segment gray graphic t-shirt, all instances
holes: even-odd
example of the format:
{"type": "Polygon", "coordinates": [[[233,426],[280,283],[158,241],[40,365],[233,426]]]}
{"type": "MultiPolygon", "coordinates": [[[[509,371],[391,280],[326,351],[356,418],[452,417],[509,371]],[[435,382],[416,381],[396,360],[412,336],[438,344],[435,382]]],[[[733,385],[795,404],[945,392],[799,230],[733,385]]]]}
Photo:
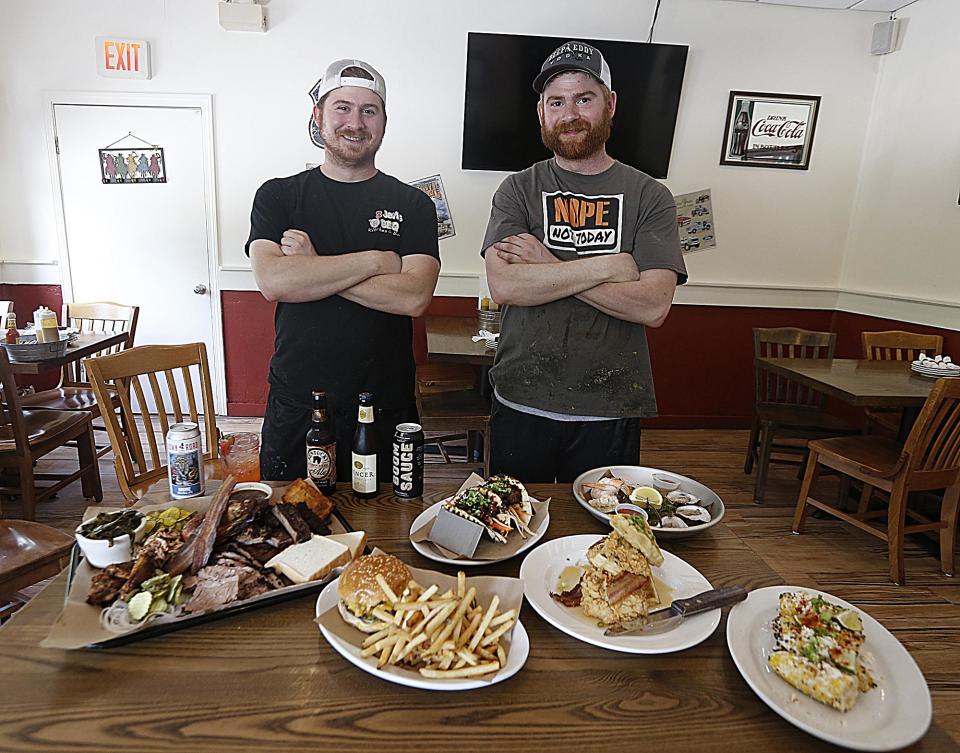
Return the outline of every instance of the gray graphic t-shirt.
{"type": "MultiPolygon", "coordinates": [[[[515,404],[555,413],[613,418],[656,415],[656,403],[644,326],[612,317],[572,296],[539,306],[506,306],[503,311],[498,351],[491,375],[498,395],[515,404]]],[[[599,175],[586,175],[565,171],[552,158],[506,178],[496,192],[482,248],[515,234],[532,233],[561,261],[619,252],[631,253],[640,271],[666,268],[677,273],[679,285],[688,279],[679,244],[675,202],[668,189],[642,172],[618,162],[599,175]]]]}

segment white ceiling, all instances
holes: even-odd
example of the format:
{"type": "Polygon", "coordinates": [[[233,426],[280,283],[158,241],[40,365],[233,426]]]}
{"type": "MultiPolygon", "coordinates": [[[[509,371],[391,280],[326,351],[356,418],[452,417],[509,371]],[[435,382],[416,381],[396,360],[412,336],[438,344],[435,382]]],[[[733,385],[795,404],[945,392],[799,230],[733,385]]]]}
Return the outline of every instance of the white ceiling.
{"type": "Polygon", "coordinates": [[[785,5],[826,9],[844,9],[877,12],[891,12],[899,10],[920,0],[735,0],[741,2],[757,2],[775,5],[785,5]]]}

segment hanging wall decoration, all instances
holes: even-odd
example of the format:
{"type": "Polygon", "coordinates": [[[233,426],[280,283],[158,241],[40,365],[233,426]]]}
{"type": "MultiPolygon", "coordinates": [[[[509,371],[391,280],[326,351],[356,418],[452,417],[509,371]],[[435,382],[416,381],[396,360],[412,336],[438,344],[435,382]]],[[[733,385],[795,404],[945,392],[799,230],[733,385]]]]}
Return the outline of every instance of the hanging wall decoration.
{"type": "Polygon", "coordinates": [[[710,188],[675,196],[677,211],[678,230],[681,248],[684,253],[716,247],[716,231],[712,208],[711,192],[710,188]]]}
{"type": "Polygon", "coordinates": [[[808,96],[731,91],[729,101],[720,164],[755,167],[767,167],[808,170],[820,100],[820,96],[808,96]]]}
{"type": "Polygon", "coordinates": [[[126,136],[99,150],[100,167],[102,182],[107,184],[167,183],[166,165],[163,148],[151,143],[128,132],[126,136]],[[131,138],[141,144],[121,147],[117,145],[131,138]]]}
{"type": "Polygon", "coordinates": [[[437,215],[438,227],[438,240],[455,236],[455,229],[440,175],[439,174],[422,179],[411,181],[410,185],[426,193],[433,201],[437,215]]]}

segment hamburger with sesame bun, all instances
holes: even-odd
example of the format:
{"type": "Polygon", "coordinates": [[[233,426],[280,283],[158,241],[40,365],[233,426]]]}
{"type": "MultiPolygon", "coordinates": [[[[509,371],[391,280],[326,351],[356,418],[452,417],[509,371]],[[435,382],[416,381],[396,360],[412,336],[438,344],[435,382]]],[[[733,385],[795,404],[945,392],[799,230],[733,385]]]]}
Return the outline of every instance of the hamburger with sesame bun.
{"type": "Polygon", "coordinates": [[[382,621],[372,615],[374,609],[389,600],[377,580],[377,575],[381,575],[394,594],[399,596],[412,578],[410,571],[404,563],[394,556],[383,554],[358,556],[340,575],[338,585],[338,594],[340,598],[338,609],[345,622],[366,633],[375,633],[382,621]]]}

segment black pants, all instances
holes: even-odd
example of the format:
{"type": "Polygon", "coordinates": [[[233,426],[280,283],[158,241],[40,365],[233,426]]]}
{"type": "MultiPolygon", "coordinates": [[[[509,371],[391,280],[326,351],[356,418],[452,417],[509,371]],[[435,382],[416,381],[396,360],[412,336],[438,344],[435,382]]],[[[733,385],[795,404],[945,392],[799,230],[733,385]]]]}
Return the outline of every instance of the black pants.
{"type": "Polygon", "coordinates": [[[640,437],[640,418],[612,419],[608,421],[564,422],[516,411],[494,399],[491,416],[491,460],[492,472],[510,474],[523,482],[546,483],[571,483],[584,471],[608,465],[637,465],[639,457],[640,437]]]}
{"type": "MultiPolygon", "coordinates": [[[[290,480],[307,477],[305,436],[311,424],[312,410],[271,389],[268,399],[261,435],[261,451],[260,455],[261,477],[266,480],[290,480]]],[[[407,422],[419,422],[416,404],[412,403],[408,408],[397,410],[384,410],[375,408],[375,425],[378,439],[378,482],[383,485],[391,483],[392,437],[397,424],[407,422]]],[[[337,481],[349,485],[352,479],[351,464],[351,450],[357,422],[357,408],[339,412],[327,412],[332,421],[337,442],[337,481]]]]}

